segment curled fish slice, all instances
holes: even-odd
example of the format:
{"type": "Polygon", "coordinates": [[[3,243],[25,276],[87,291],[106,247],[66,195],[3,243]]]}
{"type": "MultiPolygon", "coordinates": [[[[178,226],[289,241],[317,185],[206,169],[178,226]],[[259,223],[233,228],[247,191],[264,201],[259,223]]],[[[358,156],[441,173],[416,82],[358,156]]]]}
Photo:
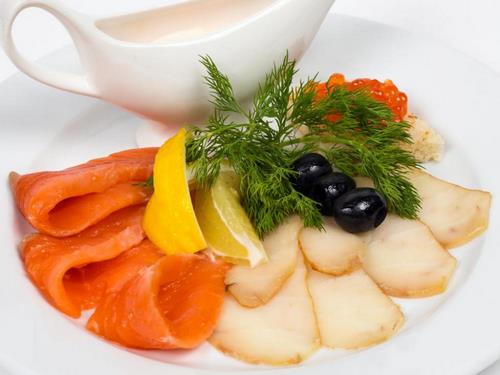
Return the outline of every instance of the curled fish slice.
{"type": "Polygon", "coordinates": [[[145,239],[140,244],[125,251],[113,259],[99,262],[91,263],[83,267],[70,269],[65,275],[64,282],[67,294],[84,310],[94,308],[100,301],[104,294],[119,291],[127,281],[134,277],[145,268],[157,262],[164,254],[153,244],[149,240],[145,239]]]}
{"type": "Polygon", "coordinates": [[[203,256],[192,254],[166,255],[152,265],[144,269],[131,279],[118,291],[107,293],[97,307],[87,324],[87,328],[98,335],[128,347],[147,349],[156,349],[195,348],[210,336],[218,319],[224,297],[224,277],[227,266],[221,262],[210,260],[203,256]]]}
{"type": "Polygon", "coordinates": [[[148,189],[136,183],[147,179],[152,172],[156,148],[147,148],[123,151],[104,158],[92,160],[84,164],[60,171],[50,172],[43,172],[21,175],[13,172],[10,176],[10,182],[18,208],[31,225],[39,231],[57,237],[63,237],[76,234],[105,218],[110,214],[122,208],[146,202],[151,193],[148,189]]]}
{"type": "Polygon", "coordinates": [[[21,252],[25,268],[29,276],[50,303],[66,314],[72,317],[79,317],[82,309],[90,307],[101,296],[97,295],[87,299],[69,294],[66,288],[66,280],[74,286],[70,278],[67,274],[70,270],[84,267],[92,263],[113,259],[125,251],[138,244],[143,240],[144,234],[141,225],[144,210],[144,206],[132,206],[116,212],[97,224],[72,237],[58,238],[43,234],[36,234],[30,235],[21,243],[21,252]]]}

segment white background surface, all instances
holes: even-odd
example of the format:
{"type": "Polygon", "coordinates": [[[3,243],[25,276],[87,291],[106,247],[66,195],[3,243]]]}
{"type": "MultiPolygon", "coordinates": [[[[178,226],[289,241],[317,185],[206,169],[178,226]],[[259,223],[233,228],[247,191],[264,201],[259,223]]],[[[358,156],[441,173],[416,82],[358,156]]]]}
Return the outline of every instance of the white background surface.
{"type": "MultiPolygon", "coordinates": [[[[500,0],[337,0],[332,11],[347,14],[400,27],[436,38],[473,57],[487,65],[500,75],[500,0]]],[[[69,38],[63,28],[49,16],[38,10],[27,10],[20,18],[15,27],[16,39],[20,48],[28,58],[36,59],[69,43],[69,38]]],[[[167,0],[66,0],[64,2],[78,10],[88,13],[102,15],[141,9],[171,2],[167,0]]],[[[0,81],[17,71],[2,52],[0,52],[0,81]]],[[[480,375],[500,375],[500,362],[482,373],[480,375]]]]}

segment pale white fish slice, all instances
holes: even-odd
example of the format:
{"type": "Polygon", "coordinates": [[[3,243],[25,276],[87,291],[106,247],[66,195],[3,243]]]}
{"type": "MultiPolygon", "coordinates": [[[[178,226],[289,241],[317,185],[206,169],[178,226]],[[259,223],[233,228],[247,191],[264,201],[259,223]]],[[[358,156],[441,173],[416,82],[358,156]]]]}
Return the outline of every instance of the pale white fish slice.
{"type": "MultiPolygon", "coordinates": [[[[491,193],[483,191],[468,189],[437,178],[423,171],[417,170],[408,175],[410,180],[417,190],[422,200],[422,205],[419,217],[422,222],[428,226],[436,238],[444,248],[449,249],[465,244],[480,235],[487,229],[489,220],[489,212],[491,204],[491,193]]],[[[373,182],[368,177],[355,177],[358,187],[373,187],[373,182]]]]}
{"type": "Polygon", "coordinates": [[[437,240],[447,249],[453,248],[469,242],[487,229],[489,220],[489,213],[491,202],[491,193],[483,191],[467,189],[462,187],[442,180],[422,171],[416,171],[410,175],[410,179],[422,198],[422,208],[420,214],[420,220],[430,228],[437,240]]]}
{"type": "Polygon", "coordinates": [[[308,276],[308,285],[314,304],[322,344],[328,347],[346,349],[357,349],[372,345],[386,340],[395,334],[404,322],[404,317],[399,308],[390,298],[385,295],[363,270],[359,269],[349,274],[338,276],[333,276],[310,270],[308,276]]]}
{"type": "Polygon", "coordinates": [[[338,226],[332,218],[324,218],[324,230],[320,230],[312,228],[306,228],[302,229],[299,235],[299,241],[304,255],[313,269],[326,273],[334,275],[341,275],[350,272],[359,265],[359,259],[358,254],[366,245],[360,237],[345,231],[338,226]]]}
{"type": "Polygon", "coordinates": [[[221,351],[231,356],[246,362],[259,364],[278,365],[294,364],[302,361],[319,348],[320,344],[319,335],[313,306],[306,283],[306,270],[301,253],[299,254],[295,271],[285,284],[277,295],[266,304],[255,308],[242,307],[231,295],[227,294],[217,326],[209,342],[221,351]]]}
{"type": "Polygon", "coordinates": [[[263,244],[269,260],[265,263],[253,268],[243,265],[237,265],[232,267],[228,272],[226,276],[225,281],[229,291],[241,305],[249,307],[255,307],[267,303],[280,289],[294,271],[297,263],[297,256],[299,252],[298,234],[302,226],[300,218],[295,216],[288,219],[281,225],[265,237],[263,244]]]}
{"type": "Polygon", "coordinates": [[[400,297],[423,297],[438,294],[445,290],[456,266],[456,260],[437,242],[429,228],[419,220],[407,220],[391,214],[386,219],[381,226],[372,232],[366,247],[360,254],[363,267],[367,273],[388,295],[400,297]]]}

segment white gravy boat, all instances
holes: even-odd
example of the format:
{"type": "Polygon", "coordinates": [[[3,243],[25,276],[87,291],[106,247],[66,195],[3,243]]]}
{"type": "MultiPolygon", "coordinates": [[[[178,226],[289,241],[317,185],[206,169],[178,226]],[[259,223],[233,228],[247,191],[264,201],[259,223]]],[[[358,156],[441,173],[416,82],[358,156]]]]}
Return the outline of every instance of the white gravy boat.
{"type": "Polygon", "coordinates": [[[19,69],[34,79],[57,88],[105,100],[154,121],[175,125],[202,121],[210,111],[209,93],[203,79],[205,72],[199,61],[201,55],[210,55],[219,67],[232,81],[236,96],[243,100],[252,95],[257,88],[257,82],[263,78],[274,62],[279,62],[287,50],[292,59],[299,59],[312,40],[334,0],[204,0],[188,1],[152,10],[104,19],[96,19],[69,9],[57,0],[1,0],[0,11],[3,44],[7,54],[19,69]],[[54,15],[68,30],[77,49],[84,73],[80,75],[50,69],[25,59],[17,50],[12,37],[12,26],[15,19],[22,10],[31,7],[41,8],[54,15]]]}

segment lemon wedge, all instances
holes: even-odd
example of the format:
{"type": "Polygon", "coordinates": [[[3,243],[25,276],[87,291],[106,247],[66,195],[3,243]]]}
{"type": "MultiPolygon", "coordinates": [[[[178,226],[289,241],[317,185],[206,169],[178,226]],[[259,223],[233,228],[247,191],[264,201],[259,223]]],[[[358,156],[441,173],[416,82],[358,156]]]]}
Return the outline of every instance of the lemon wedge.
{"type": "Polygon", "coordinates": [[[238,192],[239,180],[234,172],[222,171],[213,186],[209,189],[200,189],[196,191],[195,200],[195,211],[200,227],[211,250],[217,255],[224,257],[226,261],[238,264],[244,264],[254,267],[267,261],[267,256],[262,243],[255,231],[245,211],[241,205],[238,192]]]}
{"type": "Polygon", "coordinates": [[[188,182],[189,175],[186,167],[185,156],[185,145],[186,129],[181,129],[176,135],[165,142],[156,155],[153,173],[154,192],[146,208],[143,220],[143,228],[148,238],[166,254],[185,253],[194,253],[207,247],[205,240],[197,220],[192,203],[188,182]]]}

